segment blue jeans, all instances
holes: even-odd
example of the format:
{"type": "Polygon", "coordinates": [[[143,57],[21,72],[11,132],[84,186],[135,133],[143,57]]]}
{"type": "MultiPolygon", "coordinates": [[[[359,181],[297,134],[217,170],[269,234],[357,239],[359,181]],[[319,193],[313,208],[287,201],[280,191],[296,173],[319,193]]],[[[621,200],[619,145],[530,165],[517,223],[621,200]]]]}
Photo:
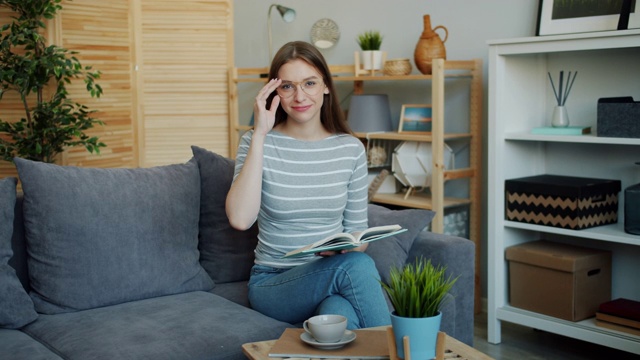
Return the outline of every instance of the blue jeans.
{"type": "Polygon", "coordinates": [[[347,317],[349,329],[390,325],[390,312],[383,294],[378,272],[372,259],[362,252],[349,252],[328,257],[289,269],[280,269],[254,264],[249,283],[249,301],[254,309],[270,317],[296,325],[315,315],[324,314],[338,314],[347,317]]]}

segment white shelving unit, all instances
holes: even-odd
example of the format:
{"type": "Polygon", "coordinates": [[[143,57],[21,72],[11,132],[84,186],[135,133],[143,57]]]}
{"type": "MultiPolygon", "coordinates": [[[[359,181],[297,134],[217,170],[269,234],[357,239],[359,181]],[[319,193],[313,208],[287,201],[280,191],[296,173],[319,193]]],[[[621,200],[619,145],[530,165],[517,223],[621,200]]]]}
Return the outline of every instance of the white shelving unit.
{"type": "Polygon", "coordinates": [[[640,29],[489,41],[489,110],[488,145],[488,342],[501,343],[501,322],[505,321],[640,354],[640,337],[595,326],[594,319],[571,322],[509,306],[508,289],[508,265],[505,259],[505,249],[511,246],[543,238],[576,245],[611,250],[613,255],[612,276],[612,298],[625,298],[640,300],[640,283],[637,279],[640,268],[640,237],[624,233],[624,188],[640,182],[640,168],[633,163],[640,160],[640,139],[597,137],[597,100],[603,97],[633,96],[636,101],[640,101],[640,29]],[[505,220],[505,180],[545,173],[621,180],[623,189],[619,195],[618,224],[598,227],[578,231],[509,221],[505,220]],[[549,71],[557,82],[559,70],[579,72],[566,104],[571,125],[590,125],[594,134],[574,136],[530,135],[532,127],[550,126],[550,119],[555,100],[547,74],[549,71]]]}

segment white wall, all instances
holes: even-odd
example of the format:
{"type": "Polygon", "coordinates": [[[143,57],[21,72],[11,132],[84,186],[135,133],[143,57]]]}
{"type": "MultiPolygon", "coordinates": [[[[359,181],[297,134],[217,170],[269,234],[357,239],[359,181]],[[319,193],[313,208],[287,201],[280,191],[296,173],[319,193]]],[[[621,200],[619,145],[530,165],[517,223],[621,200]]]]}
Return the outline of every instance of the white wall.
{"type": "MultiPolygon", "coordinates": [[[[275,3],[296,9],[297,16],[292,23],[285,23],[275,9],[271,14],[273,46],[273,53],[286,42],[296,40],[310,41],[310,30],[313,23],[322,18],[330,18],[338,24],[341,35],[336,47],[322,51],[329,64],[353,64],[355,51],[360,50],[355,40],[359,33],[372,29],[379,30],[383,36],[382,50],[387,51],[387,58],[410,58],[415,72],[418,73],[413,62],[414,48],[423,29],[423,15],[430,14],[432,27],[443,25],[448,29],[449,36],[445,44],[448,60],[459,60],[481,58],[484,63],[484,114],[483,121],[486,135],[487,71],[488,40],[497,39],[534,36],[539,0],[434,0],[430,1],[404,0],[238,0],[234,2],[235,66],[240,67],[262,67],[268,65],[267,13],[270,5],[275,3]]],[[[365,84],[365,92],[370,93],[381,92],[389,94],[393,121],[397,124],[402,103],[429,103],[429,98],[424,95],[424,84],[403,83],[399,84],[365,84]]],[[[466,123],[464,119],[467,110],[460,106],[458,98],[458,105],[453,104],[445,109],[448,131],[452,131],[466,123]]],[[[248,86],[241,90],[240,101],[240,119],[249,119],[251,115],[252,100],[258,87],[248,86]]],[[[486,227],[483,228],[482,263],[482,294],[486,297],[486,227]]],[[[347,106],[351,88],[344,83],[338,87],[339,96],[345,99],[343,105],[347,106]]],[[[486,159],[486,143],[484,153],[483,159],[486,159]]],[[[484,214],[482,223],[487,223],[484,214]]]]}

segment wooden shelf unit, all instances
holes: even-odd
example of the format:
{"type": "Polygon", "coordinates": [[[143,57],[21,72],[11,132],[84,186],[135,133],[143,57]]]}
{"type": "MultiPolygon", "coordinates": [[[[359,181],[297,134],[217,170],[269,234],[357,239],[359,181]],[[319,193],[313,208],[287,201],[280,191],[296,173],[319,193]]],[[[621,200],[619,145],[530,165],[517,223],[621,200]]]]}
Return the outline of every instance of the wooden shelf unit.
{"type": "Polygon", "coordinates": [[[625,298],[640,300],[640,283],[634,278],[640,269],[637,260],[640,256],[640,236],[624,233],[624,189],[640,181],[640,173],[635,164],[640,153],[640,139],[597,137],[597,102],[600,97],[633,96],[637,102],[640,97],[640,30],[631,30],[548,36],[490,41],[489,46],[488,206],[488,342],[501,343],[501,323],[505,321],[586,341],[634,353],[640,355],[640,336],[620,332],[595,325],[594,318],[572,322],[510,306],[508,292],[508,265],[505,259],[505,248],[543,238],[553,241],[612,251],[612,299],[625,298]],[[581,230],[572,230],[505,220],[505,180],[545,173],[561,175],[622,180],[622,190],[619,195],[618,223],[581,230]],[[574,136],[536,135],[530,133],[533,127],[549,126],[552,109],[556,104],[547,73],[556,74],[561,70],[580,71],[567,103],[571,125],[592,126],[594,134],[574,136]]]}
{"type": "MultiPolygon", "coordinates": [[[[394,194],[375,194],[373,201],[377,203],[407,207],[433,210],[436,214],[431,225],[432,231],[442,234],[444,230],[444,208],[460,205],[469,205],[469,237],[476,245],[475,272],[475,310],[480,311],[481,202],[482,110],[482,61],[478,59],[463,61],[437,59],[433,60],[433,70],[431,75],[412,74],[399,76],[375,75],[356,75],[355,65],[335,65],[329,66],[335,82],[353,82],[354,94],[364,94],[364,83],[384,81],[389,82],[414,81],[431,82],[432,134],[409,134],[393,132],[375,133],[360,133],[355,135],[364,140],[369,139],[400,141],[418,141],[431,143],[433,156],[431,190],[431,195],[416,193],[405,199],[404,193],[394,194]],[[444,127],[445,87],[446,79],[469,78],[469,133],[445,133],[444,127]],[[444,164],[444,144],[446,140],[463,140],[469,142],[469,168],[446,170],[444,164]],[[461,199],[445,198],[444,193],[445,180],[469,178],[469,198],[461,199]]],[[[268,68],[232,68],[229,75],[230,117],[229,152],[234,158],[241,133],[252,128],[250,126],[240,125],[238,119],[238,84],[245,82],[265,83],[268,68]]],[[[429,94],[429,89],[425,87],[425,94],[429,94]]]]}

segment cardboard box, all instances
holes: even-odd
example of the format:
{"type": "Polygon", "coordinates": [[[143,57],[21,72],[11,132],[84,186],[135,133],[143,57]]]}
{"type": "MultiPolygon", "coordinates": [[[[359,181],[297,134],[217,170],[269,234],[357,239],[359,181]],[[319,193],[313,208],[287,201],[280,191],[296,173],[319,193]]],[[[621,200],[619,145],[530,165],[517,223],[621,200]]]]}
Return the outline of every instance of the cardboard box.
{"type": "Polygon", "coordinates": [[[509,220],[577,230],[614,223],[618,221],[618,194],[621,189],[621,180],[614,180],[552,175],[539,175],[528,177],[506,180],[505,185],[505,218],[509,220]]]}
{"type": "Polygon", "coordinates": [[[611,253],[607,251],[574,246],[541,240],[510,247],[506,249],[506,258],[509,262],[509,299],[512,306],[571,321],[578,321],[595,316],[600,304],[611,300],[611,253]]]}

